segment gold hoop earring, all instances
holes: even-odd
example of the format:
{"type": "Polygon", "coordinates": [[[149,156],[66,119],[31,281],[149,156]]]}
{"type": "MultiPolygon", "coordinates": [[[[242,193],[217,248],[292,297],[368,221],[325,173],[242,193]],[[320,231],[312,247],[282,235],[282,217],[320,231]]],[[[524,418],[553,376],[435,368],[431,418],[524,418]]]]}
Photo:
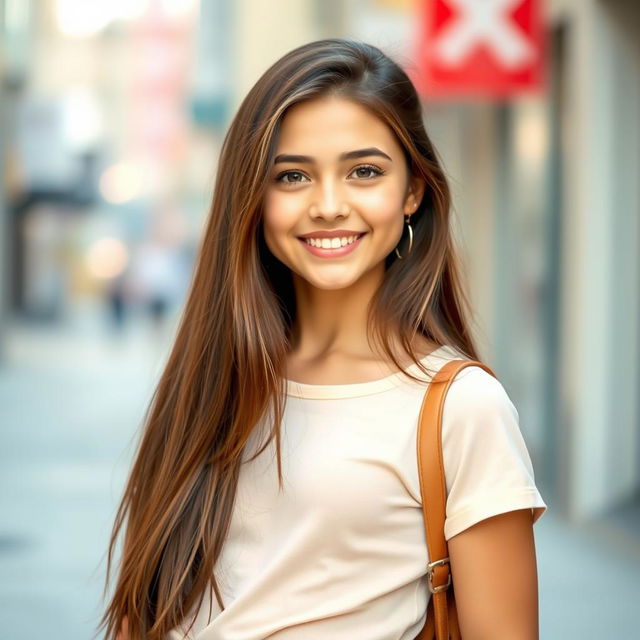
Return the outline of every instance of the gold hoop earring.
{"type": "MultiPolygon", "coordinates": [[[[412,228],[410,224],[410,215],[406,215],[406,223],[409,233],[409,245],[408,250],[406,255],[410,254],[412,249],[413,241],[413,232],[412,228]]],[[[395,252],[399,259],[402,259],[403,257],[398,251],[396,246],[395,252]]],[[[402,242],[402,237],[401,240],[402,242]]]]}

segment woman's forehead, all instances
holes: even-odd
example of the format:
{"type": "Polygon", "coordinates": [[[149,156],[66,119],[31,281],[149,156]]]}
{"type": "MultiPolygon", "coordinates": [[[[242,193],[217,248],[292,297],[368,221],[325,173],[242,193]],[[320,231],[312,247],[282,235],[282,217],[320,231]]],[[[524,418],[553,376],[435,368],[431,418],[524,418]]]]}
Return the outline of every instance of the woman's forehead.
{"type": "Polygon", "coordinates": [[[317,155],[338,160],[343,153],[359,149],[376,148],[391,157],[400,152],[399,146],[391,130],[386,123],[368,109],[349,99],[338,97],[324,97],[307,101],[294,105],[285,115],[282,122],[278,139],[277,154],[307,155],[317,155]]]}

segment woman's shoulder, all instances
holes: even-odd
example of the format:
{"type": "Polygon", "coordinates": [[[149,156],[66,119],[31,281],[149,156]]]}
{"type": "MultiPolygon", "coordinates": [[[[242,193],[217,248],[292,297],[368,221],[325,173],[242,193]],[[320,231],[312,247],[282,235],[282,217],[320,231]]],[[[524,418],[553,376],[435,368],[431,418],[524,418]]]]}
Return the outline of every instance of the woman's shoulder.
{"type": "MultiPolygon", "coordinates": [[[[517,412],[504,386],[488,365],[488,370],[477,364],[470,364],[457,372],[452,380],[445,397],[445,411],[456,416],[489,414],[506,410],[517,412]]],[[[429,360],[430,367],[434,373],[450,361],[457,360],[467,361],[472,360],[455,347],[450,345],[445,345],[434,352],[429,360]]]]}
{"type": "MultiPolygon", "coordinates": [[[[449,362],[454,361],[477,362],[481,364],[486,364],[481,361],[469,357],[459,348],[451,344],[445,344],[434,347],[425,354],[423,353],[419,354],[418,360],[430,374],[424,381],[430,381],[433,376],[449,362]]],[[[454,383],[471,374],[473,380],[486,380],[487,377],[495,379],[493,375],[477,364],[468,364],[457,373],[454,378],[454,383]]],[[[410,369],[418,368],[413,365],[410,369]]]]}
{"type": "Polygon", "coordinates": [[[453,345],[445,344],[433,351],[426,359],[431,365],[431,369],[438,370],[451,361],[463,361],[469,363],[455,374],[452,383],[467,390],[480,387],[483,388],[495,388],[501,385],[491,366],[480,359],[475,359],[465,355],[463,351],[453,345]],[[465,383],[460,382],[465,379],[465,383]]]}

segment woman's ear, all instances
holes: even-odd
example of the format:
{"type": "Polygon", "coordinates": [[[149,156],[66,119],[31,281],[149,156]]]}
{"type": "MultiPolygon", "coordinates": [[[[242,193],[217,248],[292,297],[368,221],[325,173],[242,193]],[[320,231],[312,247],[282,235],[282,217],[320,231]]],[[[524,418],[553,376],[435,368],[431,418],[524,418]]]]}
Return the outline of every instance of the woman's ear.
{"type": "Polygon", "coordinates": [[[413,177],[410,181],[404,205],[404,210],[405,214],[410,215],[414,213],[420,204],[422,200],[426,186],[426,182],[421,178],[417,177],[413,177]]]}

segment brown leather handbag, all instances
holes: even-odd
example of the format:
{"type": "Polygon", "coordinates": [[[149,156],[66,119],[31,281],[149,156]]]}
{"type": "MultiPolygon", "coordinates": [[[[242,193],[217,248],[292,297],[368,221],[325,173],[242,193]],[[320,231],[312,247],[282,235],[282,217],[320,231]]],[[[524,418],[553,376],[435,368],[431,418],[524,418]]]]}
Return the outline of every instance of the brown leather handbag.
{"type": "Polygon", "coordinates": [[[431,596],[428,606],[425,625],[415,640],[461,640],[453,585],[449,564],[448,547],[444,534],[447,492],[442,453],[442,415],[446,394],[456,374],[468,366],[478,366],[496,377],[492,370],[482,362],[471,360],[456,360],[448,362],[435,374],[428,387],[419,416],[417,441],[418,463],[425,529],[429,560],[427,567],[427,583],[431,596]]]}

